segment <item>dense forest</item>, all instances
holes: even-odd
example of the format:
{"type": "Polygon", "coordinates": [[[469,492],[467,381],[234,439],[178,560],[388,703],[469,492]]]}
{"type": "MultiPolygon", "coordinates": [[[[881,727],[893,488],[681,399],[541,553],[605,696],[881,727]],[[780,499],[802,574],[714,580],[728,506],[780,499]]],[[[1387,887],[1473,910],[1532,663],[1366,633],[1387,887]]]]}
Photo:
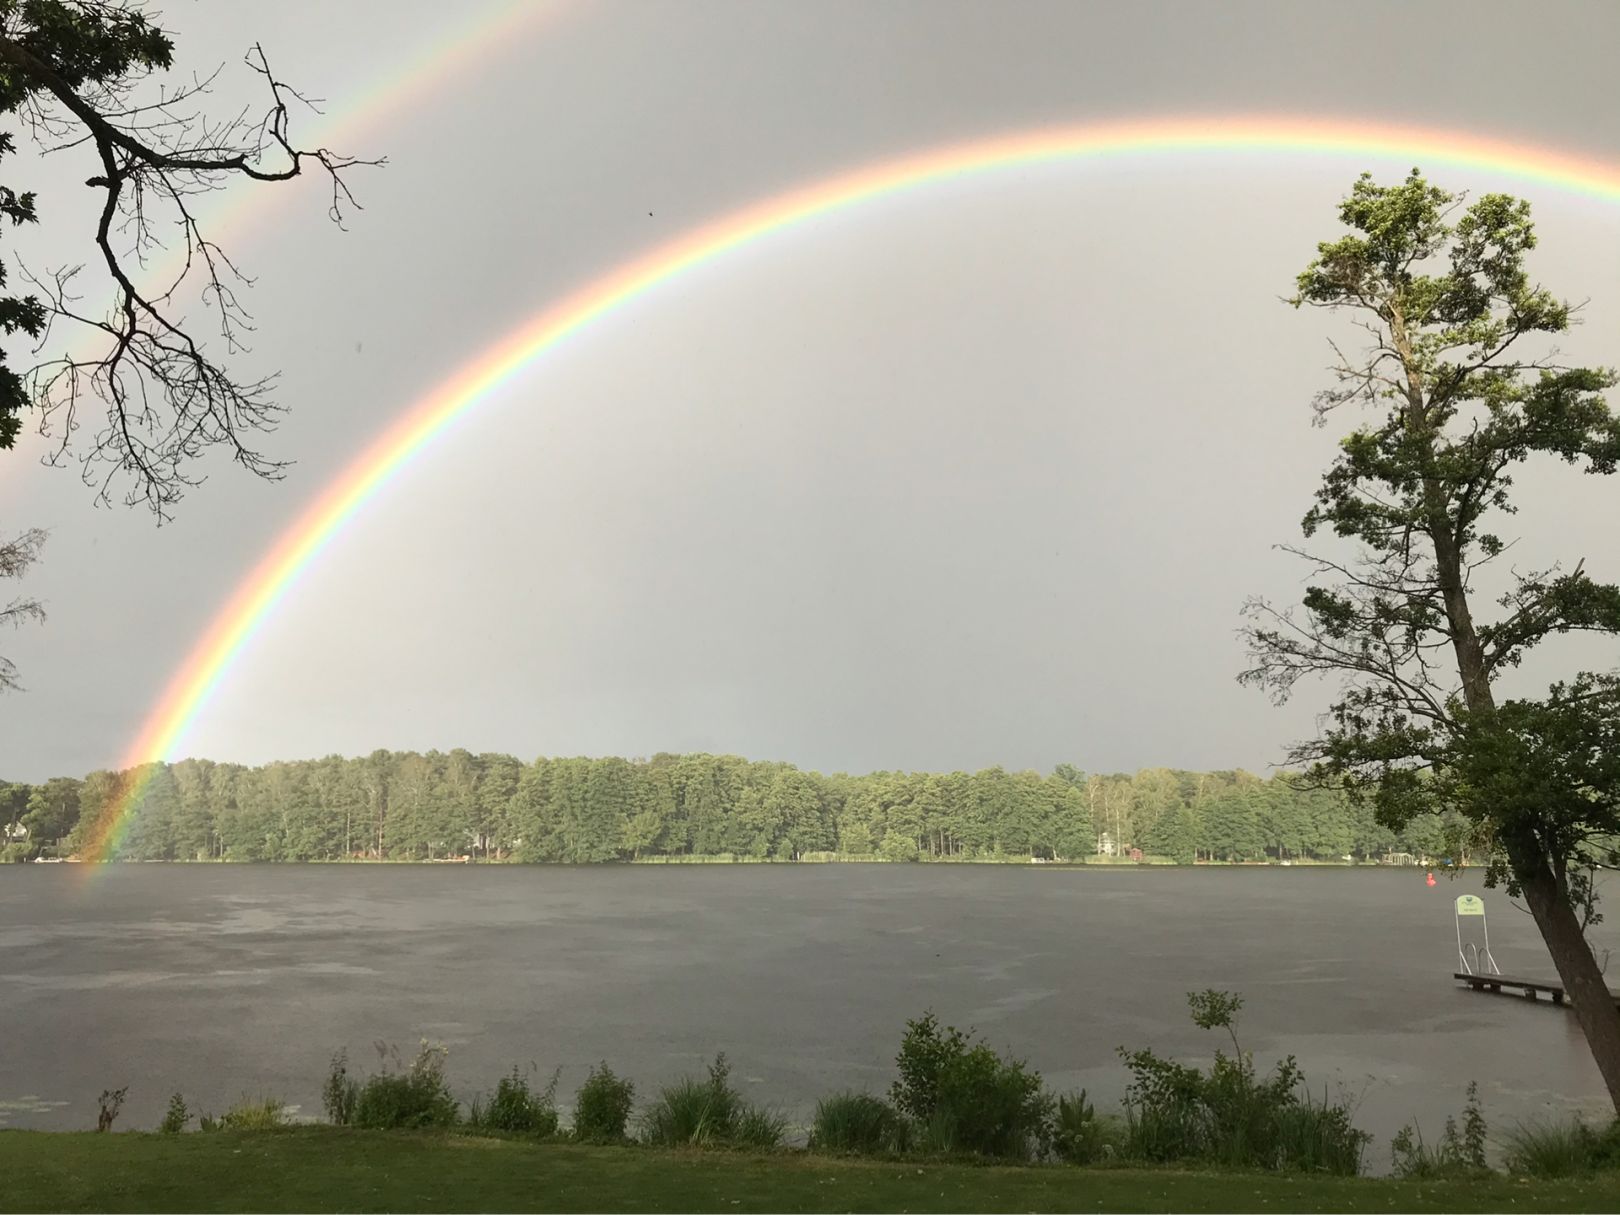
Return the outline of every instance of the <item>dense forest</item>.
{"type": "MultiPolygon", "coordinates": [[[[528,862],[590,863],[692,855],[821,860],[833,854],[898,860],[1083,859],[1141,854],[1180,863],[1207,861],[1376,859],[1394,851],[1438,857],[1447,849],[1447,824],[1429,815],[1397,835],[1332,790],[1306,788],[1286,773],[1264,779],[1243,771],[1193,772],[1156,768],[1130,774],[1088,775],[1065,763],[1048,776],[993,768],[977,772],[822,775],[789,765],[711,754],[657,755],[650,759],[542,758],[527,764],[505,754],[473,754],[460,750],[422,754],[379,751],[363,758],[269,763],[257,768],[194,759],[151,766],[117,855],[128,860],[308,861],[342,859],[432,860],[450,857],[528,862]]],[[[37,785],[0,783],[0,839],[8,861],[77,854],[123,784],[118,774],[100,770],[81,779],[58,777],[37,785]]]]}

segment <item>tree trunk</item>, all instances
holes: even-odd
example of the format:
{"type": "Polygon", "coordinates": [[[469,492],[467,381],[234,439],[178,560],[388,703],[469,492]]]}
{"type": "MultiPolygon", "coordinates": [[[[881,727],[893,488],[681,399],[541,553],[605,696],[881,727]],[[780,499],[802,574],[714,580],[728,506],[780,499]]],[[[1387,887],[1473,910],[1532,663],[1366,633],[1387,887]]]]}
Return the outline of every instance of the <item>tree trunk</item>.
{"type": "Polygon", "coordinates": [[[1615,1109],[1620,1113],[1620,1014],[1575,913],[1533,840],[1518,838],[1503,841],[1527,904],[1544,939],[1615,1109]]]}

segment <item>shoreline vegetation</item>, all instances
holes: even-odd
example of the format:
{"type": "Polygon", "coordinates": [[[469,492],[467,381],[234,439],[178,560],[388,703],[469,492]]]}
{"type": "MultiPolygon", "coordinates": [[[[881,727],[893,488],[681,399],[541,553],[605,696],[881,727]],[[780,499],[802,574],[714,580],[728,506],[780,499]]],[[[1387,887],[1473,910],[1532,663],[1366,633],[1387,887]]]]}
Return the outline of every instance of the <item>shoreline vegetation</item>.
{"type": "MultiPolygon", "coordinates": [[[[1139,860],[1099,857],[1054,860],[1016,856],[920,857],[898,862],[884,856],[828,853],[795,857],[750,856],[733,854],[656,856],[617,859],[592,864],[649,866],[726,865],[916,864],[958,866],[1014,866],[1053,870],[1165,868],[1326,869],[1355,869],[1428,868],[1457,872],[1476,867],[1418,858],[1397,861],[1305,859],[1291,860],[1204,860],[1181,862],[1168,857],[1146,856],[1139,860]]],[[[575,861],[526,861],[513,857],[489,857],[465,855],[429,859],[364,856],[322,858],[294,861],[244,861],[229,857],[205,857],[150,859],[113,858],[88,862],[78,856],[32,858],[34,863],[149,864],[211,865],[220,864],[411,865],[575,866],[575,861]]]]}
{"type": "MultiPolygon", "coordinates": [[[[412,1060],[380,1045],[377,1071],[361,1075],[339,1051],[321,1089],[326,1122],[298,1119],[273,1096],[246,1097],[218,1117],[194,1110],[175,1092],[156,1134],[0,1130],[0,1210],[965,1210],[1610,1210],[1620,1190],[1620,1129],[1573,1122],[1524,1127],[1493,1140],[1472,1083],[1462,1115],[1425,1141],[1420,1127],[1405,1127],[1389,1145],[1393,1177],[1362,1176],[1371,1136],[1354,1126],[1355,1099],[1316,1094],[1292,1056],[1262,1072],[1241,1045],[1236,1026],[1243,1002],[1235,993],[1207,990],[1186,995],[1193,1022],[1222,1041],[1206,1068],[1181,1063],[1145,1049],[1118,1051],[1130,1078],[1120,1112],[1097,1111],[1084,1092],[1055,1094],[1026,1063],[926,1014],[907,1023],[887,1092],[834,1092],[818,1101],[810,1125],[795,1129],[776,1109],[750,1104],[733,1084],[726,1055],[640,1101],[637,1086],[604,1063],[592,1068],[567,1112],[560,1107],[557,1073],[541,1084],[536,1066],[511,1072],[463,1105],[449,1089],[446,1049],[424,1042],[412,1060]]],[[[102,1092],[96,1132],[114,1132],[128,1087],[102,1092]]]]}
{"type": "Polygon", "coordinates": [[[1336,788],[1313,787],[1293,773],[1153,769],[1102,775],[1061,763],[1048,775],[1030,771],[820,773],[781,763],[710,754],[658,754],[649,759],[544,757],[525,763],[509,755],[452,750],[271,763],[255,767],[193,759],[33,784],[0,781],[0,862],[65,861],[75,857],[118,860],[280,862],[357,861],[565,863],[914,862],[1055,864],[1327,864],[1468,861],[1466,821],[1430,814],[1392,831],[1336,788]]]}

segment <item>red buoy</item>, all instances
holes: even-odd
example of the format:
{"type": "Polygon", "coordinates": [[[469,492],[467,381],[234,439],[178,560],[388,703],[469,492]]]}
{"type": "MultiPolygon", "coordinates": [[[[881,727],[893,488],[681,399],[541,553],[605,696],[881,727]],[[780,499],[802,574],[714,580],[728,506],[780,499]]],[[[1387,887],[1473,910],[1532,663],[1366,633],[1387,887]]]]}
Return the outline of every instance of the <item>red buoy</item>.
{"type": "Polygon", "coordinates": [[[1436,884],[1436,880],[1432,870],[1426,874],[1426,885],[1433,888],[1436,884]]]}

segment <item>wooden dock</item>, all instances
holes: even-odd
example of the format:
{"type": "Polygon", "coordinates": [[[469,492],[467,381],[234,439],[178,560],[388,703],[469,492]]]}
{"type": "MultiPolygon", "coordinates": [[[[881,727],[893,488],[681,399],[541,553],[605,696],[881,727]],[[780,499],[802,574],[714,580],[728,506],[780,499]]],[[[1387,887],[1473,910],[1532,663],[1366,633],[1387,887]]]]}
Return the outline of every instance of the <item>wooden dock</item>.
{"type": "MultiPolygon", "coordinates": [[[[1497,974],[1457,972],[1454,977],[1459,981],[1467,984],[1472,990],[1504,994],[1514,994],[1534,1000],[1538,1000],[1542,993],[1546,993],[1554,1004],[1562,1005],[1567,1003],[1564,986],[1557,980],[1530,979],[1497,974]]],[[[1610,988],[1610,994],[1620,1008],[1620,993],[1610,988]]]]}

